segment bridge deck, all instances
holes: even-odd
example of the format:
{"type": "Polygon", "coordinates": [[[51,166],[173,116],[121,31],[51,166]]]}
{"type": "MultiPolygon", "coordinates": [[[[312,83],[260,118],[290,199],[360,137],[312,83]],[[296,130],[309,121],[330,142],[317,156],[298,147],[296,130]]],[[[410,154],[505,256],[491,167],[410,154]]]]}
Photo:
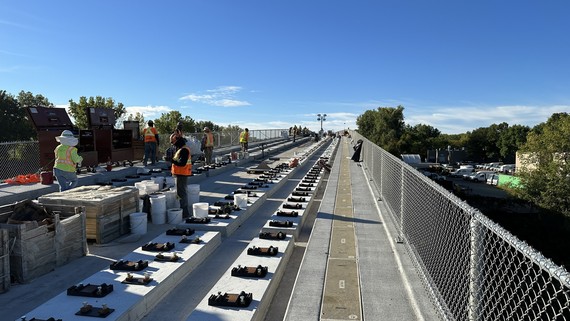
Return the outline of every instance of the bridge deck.
{"type": "MultiPolygon", "coordinates": [[[[385,209],[370,187],[362,165],[350,160],[352,149],[347,139],[343,138],[331,162],[333,166],[330,174],[324,176],[325,183],[316,191],[314,202],[306,209],[307,217],[297,238],[285,271],[264,320],[436,320],[433,309],[403,248],[392,242],[396,234],[390,221],[385,218],[385,209]]],[[[300,173],[294,175],[263,203],[249,219],[222,241],[221,245],[164,296],[161,301],[143,320],[186,320],[202,299],[207,295],[223,273],[234,264],[237,257],[257,234],[278,207],[301,179],[300,173]]],[[[170,226],[148,224],[148,234],[141,237],[126,237],[105,245],[90,245],[90,255],[74,261],[28,284],[14,286],[7,292],[0,295],[0,306],[10,306],[9,311],[3,312],[3,319],[15,320],[66,289],[105,267],[112,261],[122,258],[127,253],[164,232],[170,226]]],[[[200,182],[201,200],[212,203],[235,189],[237,185],[257,176],[245,173],[245,165],[204,179],[200,182]]],[[[287,160],[302,147],[292,148],[278,155],[280,159],[287,160]]],[[[318,159],[318,155],[308,162],[318,159]]]]}

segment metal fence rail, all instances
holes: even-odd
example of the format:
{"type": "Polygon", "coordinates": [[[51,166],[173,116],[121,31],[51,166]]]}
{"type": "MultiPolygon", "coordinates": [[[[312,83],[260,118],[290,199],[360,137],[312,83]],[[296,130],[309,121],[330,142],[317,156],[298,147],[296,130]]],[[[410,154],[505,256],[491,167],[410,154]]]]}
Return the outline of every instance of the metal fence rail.
{"type": "Polygon", "coordinates": [[[442,319],[451,320],[570,320],[570,275],[566,269],[557,265],[470,206],[419,172],[355,132],[351,132],[353,140],[363,139],[362,158],[365,170],[376,187],[381,199],[389,209],[389,213],[400,234],[399,238],[407,248],[442,319]]]}
{"type": "MultiPolygon", "coordinates": [[[[18,175],[40,172],[40,154],[38,141],[22,141],[20,142],[6,142],[0,143],[0,182],[18,175]]],[[[287,138],[288,129],[263,129],[261,130],[250,130],[250,142],[253,143],[282,138],[287,138]]],[[[240,131],[224,131],[213,133],[215,138],[215,148],[222,148],[226,147],[239,146],[239,139],[240,131]]],[[[159,151],[162,155],[171,146],[169,140],[169,134],[163,134],[159,133],[160,140],[159,151]]],[[[187,133],[184,135],[188,138],[192,137],[200,141],[203,135],[203,131],[198,133],[187,133]]]]}

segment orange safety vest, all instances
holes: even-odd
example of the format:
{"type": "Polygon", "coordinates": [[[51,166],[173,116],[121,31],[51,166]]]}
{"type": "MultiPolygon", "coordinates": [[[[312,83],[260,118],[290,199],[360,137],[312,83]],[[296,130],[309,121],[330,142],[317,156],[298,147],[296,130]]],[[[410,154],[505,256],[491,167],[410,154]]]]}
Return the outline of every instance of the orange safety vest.
{"type": "Polygon", "coordinates": [[[212,133],[210,131],[209,133],[205,133],[206,136],[205,147],[213,147],[214,145],[214,137],[212,133]]]}
{"type": "Polygon", "coordinates": [[[155,127],[148,127],[144,129],[144,142],[156,142],[156,137],[154,136],[158,134],[158,133],[155,127]]]}
{"type": "Polygon", "coordinates": [[[187,149],[189,154],[188,159],[186,165],[182,166],[178,166],[172,163],[171,170],[172,175],[176,175],[189,176],[192,174],[191,168],[192,169],[190,150],[186,145],[185,145],[177,151],[176,152],[173,158],[174,160],[178,160],[180,157],[180,152],[183,148],[187,149]]]}

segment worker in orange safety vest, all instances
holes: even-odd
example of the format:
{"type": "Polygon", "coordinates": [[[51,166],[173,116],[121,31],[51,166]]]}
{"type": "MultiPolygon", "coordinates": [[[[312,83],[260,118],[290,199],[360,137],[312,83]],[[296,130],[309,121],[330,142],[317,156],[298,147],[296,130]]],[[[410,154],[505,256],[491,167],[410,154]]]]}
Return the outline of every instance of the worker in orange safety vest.
{"type": "Polygon", "coordinates": [[[143,162],[144,166],[147,166],[150,157],[151,165],[154,165],[157,161],[157,147],[159,143],[159,138],[158,131],[154,128],[154,124],[152,120],[148,120],[148,126],[143,130],[144,144],[144,158],[143,162]]]}
{"type": "Polygon", "coordinates": [[[190,149],[186,144],[186,139],[176,134],[172,134],[170,137],[171,144],[177,148],[172,159],[171,173],[175,177],[176,193],[179,200],[182,211],[183,218],[187,218],[191,216],[188,201],[188,179],[192,174],[192,169],[190,149]]]}

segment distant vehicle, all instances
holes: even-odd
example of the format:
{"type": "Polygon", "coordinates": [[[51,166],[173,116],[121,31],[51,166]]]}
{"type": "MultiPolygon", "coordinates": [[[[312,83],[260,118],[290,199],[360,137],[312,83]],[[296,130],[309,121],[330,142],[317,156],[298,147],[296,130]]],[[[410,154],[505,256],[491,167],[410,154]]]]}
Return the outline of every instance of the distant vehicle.
{"type": "Polygon", "coordinates": [[[490,185],[498,185],[498,183],[499,175],[495,173],[491,175],[488,176],[486,183],[490,185]]]}
{"type": "Polygon", "coordinates": [[[431,173],[427,176],[436,181],[445,181],[446,179],[446,177],[442,175],[440,175],[436,173],[431,173]]]}
{"type": "Polygon", "coordinates": [[[493,168],[497,168],[502,165],[504,164],[501,162],[492,162],[487,164],[485,164],[487,165],[483,168],[489,170],[493,170],[493,168]]]}
{"type": "Polygon", "coordinates": [[[432,179],[433,180],[438,181],[442,181],[446,180],[446,177],[442,175],[440,175],[436,173],[427,171],[421,171],[422,174],[432,179]]]}
{"type": "Polygon", "coordinates": [[[513,173],[515,169],[515,164],[504,164],[506,165],[501,165],[499,168],[499,172],[504,173],[513,173]]]}
{"type": "Polygon", "coordinates": [[[473,165],[460,165],[460,169],[474,169],[473,165]]]}
{"type": "Polygon", "coordinates": [[[473,168],[461,168],[457,170],[450,173],[451,176],[454,177],[463,177],[463,175],[472,173],[474,171],[473,168]]]}
{"type": "Polygon", "coordinates": [[[488,178],[492,175],[494,175],[496,174],[492,171],[478,171],[480,172],[475,172],[471,174],[468,178],[468,180],[469,180],[477,182],[486,182],[488,178]]]}

